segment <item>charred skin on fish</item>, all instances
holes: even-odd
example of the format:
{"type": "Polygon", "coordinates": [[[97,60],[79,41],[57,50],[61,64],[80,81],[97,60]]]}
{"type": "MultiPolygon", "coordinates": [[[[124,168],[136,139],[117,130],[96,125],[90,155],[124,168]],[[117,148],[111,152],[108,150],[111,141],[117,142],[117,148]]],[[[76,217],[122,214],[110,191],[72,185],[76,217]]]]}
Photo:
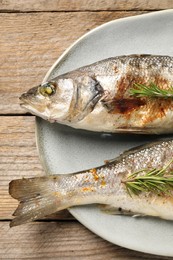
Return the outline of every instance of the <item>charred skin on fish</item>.
{"type": "Polygon", "coordinates": [[[151,83],[157,85],[160,90],[168,90],[173,84],[173,57],[152,55],[130,55],[128,56],[121,56],[104,60],[75,70],[59,76],[41,85],[30,90],[21,96],[21,105],[30,112],[51,122],[56,122],[76,128],[102,132],[123,133],[142,133],[150,134],[173,133],[173,98],[169,98],[157,97],[153,98],[145,96],[133,96],[131,90],[137,84],[150,86],[151,83]]]}

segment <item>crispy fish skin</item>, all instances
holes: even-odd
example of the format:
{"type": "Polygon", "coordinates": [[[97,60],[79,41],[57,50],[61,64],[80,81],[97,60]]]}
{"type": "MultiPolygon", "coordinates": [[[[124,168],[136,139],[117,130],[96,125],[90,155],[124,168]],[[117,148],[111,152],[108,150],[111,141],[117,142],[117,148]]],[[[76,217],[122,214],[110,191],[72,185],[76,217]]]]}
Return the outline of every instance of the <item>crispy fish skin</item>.
{"type": "Polygon", "coordinates": [[[169,133],[173,133],[173,100],[170,98],[166,99],[160,98],[154,98],[152,99],[147,97],[139,98],[130,95],[130,90],[135,83],[144,84],[155,83],[160,89],[169,89],[173,84],[173,57],[152,55],[128,55],[111,58],[80,68],[76,70],[57,77],[39,87],[30,90],[21,96],[22,106],[32,113],[50,121],[68,125],[77,128],[102,132],[122,132],[154,134],[169,133]],[[42,88],[46,88],[47,84],[52,84],[55,88],[54,94],[44,96],[40,93],[42,88]]]}
{"type": "MultiPolygon", "coordinates": [[[[123,182],[124,179],[131,174],[142,169],[162,168],[172,160],[173,156],[173,140],[167,140],[153,143],[132,149],[124,153],[114,160],[109,163],[99,167],[73,174],[67,175],[55,175],[44,177],[40,177],[25,179],[13,180],[9,186],[9,192],[12,197],[20,201],[20,203],[14,214],[15,218],[11,221],[11,226],[23,224],[36,219],[41,218],[57,211],[74,206],[97,203],[106,205],[105,210],[111,213],[115,213],[118,209],[119,214],[126,213],[133,215],[135,214],[159,217],[165,219],[173,220],[173,193],[159,196],[152,192],[142,192],[138,195],[129,195],[123,182]]],[[[165,174],[169,174],[173,169],[173,163],[171,163],[167,169],[165,174]]]]}

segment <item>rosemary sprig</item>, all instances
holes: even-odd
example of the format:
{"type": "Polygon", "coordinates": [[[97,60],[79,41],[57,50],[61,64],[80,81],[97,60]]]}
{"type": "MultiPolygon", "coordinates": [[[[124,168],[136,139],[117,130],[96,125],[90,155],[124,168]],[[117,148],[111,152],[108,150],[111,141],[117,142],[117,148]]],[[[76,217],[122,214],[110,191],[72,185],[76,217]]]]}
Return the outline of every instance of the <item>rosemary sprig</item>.
{"type": "Polygon", "coordinates": [[[130,196],[134,195],[138,195],[142,192],[151,192],[158,195],[166,195],[173,196],[173,193],[170,192],[173,191],[173,172],[169,172],[171,173],[165,175],[166,170],[167,170],[171,163],[173,163],[173,159],[166,165],[160,169],[144,169],[133,173],[128,176],[127,179],[121,181],[125,184],[128,193],[129,193],[130,196]],[[142,173],[142,175],[139,174],[142,173]]]}
{"type": "Polygon", "coordinates": [[[134,87],[130,89],[130,95],[139,97],[143,97],[160,98],[173,98],[173,86],[170,86],[169,89],[162,89],[160,88],[155,84],[151,82],[151,83],[147,85],[143,84],[134,84],[134,87]]]}

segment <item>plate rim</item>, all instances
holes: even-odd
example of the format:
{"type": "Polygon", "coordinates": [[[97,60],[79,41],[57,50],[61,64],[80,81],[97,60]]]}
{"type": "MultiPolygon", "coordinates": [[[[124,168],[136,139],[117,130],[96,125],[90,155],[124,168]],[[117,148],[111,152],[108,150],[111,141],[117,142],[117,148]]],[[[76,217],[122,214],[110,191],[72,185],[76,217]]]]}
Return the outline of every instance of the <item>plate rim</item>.
{"type": "Polygon", "coordinates": [[[122,21],[135,20],[139,18],[140,16],[141,20],[143,17],[149,16],[153,16],[164,13],[169,13],[173,12],[173,9],[166,9],[168,10],[154,11],[148,13],[140,14],[132,16],[124,17],[112,20],[108,22],[102,24],[92,29],[88,32],[84,34],[71,44],[59,57],[53,64],[48,71],[42,81],[42,84],[46,82],[52,71],[63,59],[66,54],[81,41],[88,37],[91,34],[111,24],[116,23],[121,23],[122,21]]]}

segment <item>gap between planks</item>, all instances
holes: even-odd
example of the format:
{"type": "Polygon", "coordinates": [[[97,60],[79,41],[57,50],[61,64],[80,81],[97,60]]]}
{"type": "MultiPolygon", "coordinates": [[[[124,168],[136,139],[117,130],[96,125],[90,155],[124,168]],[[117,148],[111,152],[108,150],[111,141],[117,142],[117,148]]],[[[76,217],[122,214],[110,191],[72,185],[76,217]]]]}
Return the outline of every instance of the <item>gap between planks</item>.
{"type": "MultiPolygon", "coordinates": [[[[101,10],[91,10],[88,9],[84,10],[72,10],[64,11],[66,10],[60,11],[59,10],[53,11],[54,10],[46,11],[27,11],[11,10],[0,10],[1,15],[2,14],[4,13],[8,14],[13,13],[19,14],[17,13],[25,14],[30,13],[28,14],[37,13],[80,13],[78,12],[83,13],[87,12],[94,13],[104,12],[109,12],[109,11],[105,9],[101,10]]],[[[160,11],[165,10],[163,9],[151,9],[153,10],[149,9],[139,10],[134,9],[128,10],[120,10],[116,9],[118,10],[111,10],[111,12],[117,12],[121,13],[122,11],[122,13],[127,12],[125,13],[136,11],[134,12],[138,11],[147,12],[153,11],[151,12],[160,11]]]]}
{"type": "Polygon", "coordinates": [[[0,1],[0,9],[3,11],[20,12],[43,11],[47,12],[48,11],[69,11],[73,12],[84,11],[122,11],[126,10],[131,11],[136,10],[134,11],[145,10],[159,10],[172,8],[173,4],[172,0],[166,0],[162,1],[158,0],[142,0],[144,1],[138,0],[101,0],[57,0],[59,1],[51,0],[47,1],[41,0],[22,0],[18,1],[10,0],[0,1]]]}

